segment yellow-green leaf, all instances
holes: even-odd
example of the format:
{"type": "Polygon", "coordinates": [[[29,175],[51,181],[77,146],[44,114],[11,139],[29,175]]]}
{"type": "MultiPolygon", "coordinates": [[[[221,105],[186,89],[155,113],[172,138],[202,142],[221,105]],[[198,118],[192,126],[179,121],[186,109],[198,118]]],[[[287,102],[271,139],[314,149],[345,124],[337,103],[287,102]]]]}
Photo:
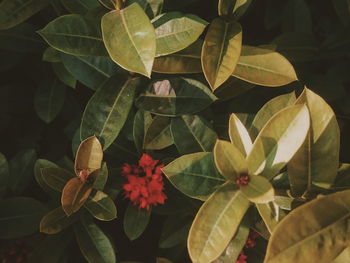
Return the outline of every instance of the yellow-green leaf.
{"type": "Polygon", "coordinates": [[[99,220],[105,221],[109,221],[115,219],[117,216],[117,210],[115,205],[112,199],[106,194],[101,191],[97,191],[95,195],[89,200],[84,204],[84,206],[93,216],[99,220]]]}
{"type": "Polygon", "coordinates": [[[101,168],[102,161],[103,157],[103,152],[102,147],[98,139],[94,136],[92,136],[82,141],[77,151],[74,168],[75,170],[76,175],[78,175],[81,170],[86,169],[90,172],[101,168]]]}
{"type": "Polygon", "coordinates": [[[339,165],[340,132],[336,117],[332,109],[321,97],[310,90],[306,88],[298,99],[297,98],[296,104],[306,103],[310,112],[311,123],[310,126],[310,132],[304,144],[295,155],[288,165],[288,174],[290,178],[292,192],[297,195],[301,194],[310,187],[315,186],[325,188],[329,188],[333,183],[337,174],[339,165]]]}
{"type": "Polygon", "coordinates": [[[210,25],[204,41],[201,57],[202,67],[207,80],[213,90],[217,88],[230,77],[234,71],[236,65],[240,56],[242,43],[242,29],[239,23],[233,22],[227,22],[221,18],[216,18],[210,25]]]}
{"type": "Polygon", "coordinates": [[[167,147],[173,144],[173,140],[170,128],[170,120],[168,117],[160,116],[156,116],[152,121],[149,126],[145,134],[143,148],[149,150],[159,150],[167,147]]]}
{"type": "Polygon", "coordinates": [[[278,224],[285,215],[285,214],[276,203],[272,202],[268,202],[270,203],[262,203],[256,204],[257,210],[258,208],[259,213],[265,224],[269,232],[272,233],[278,224]]]}
{"type": "Polygon", "coordinates": [[[197,40],[204,30],[208,23],[200,18],[194,15],[188,14],[183,14],[179,12],[171,12],[160,16],[157,20],[153,21],[153,24],[155,28],[156,38],[156,56],[162,56],[174,53],[183,49],[190,45],[197,40]]]}
{"type": "Polygon", "coordinates": [[[40,232],[48,234],[55,234],[60,232],[74,223],[79,220],[79,216],[75,215],[70,216],[68,217],[62,208],[63,207],[59,207],[55,209],[46,214],[42,219],[40,223],[40,232]]]}
{"type": "Polygon", "coordinates": [[[247,185],[240,187],[240,188],[242,192],[251,202],[258,203],[266,203],[270,202],[274,200],[274,189],[270,182],[264,177],[260,176],[253,175],[249,175],[249,182],[247,185]]]}
{"type": "Polygon", "coordinates": [[[71,173],[64,169],[60,168],[48,167],[50,168],[45,168],[41,169],[42,178],[45,183],[53,189],[61,193],[63,189],[66,184],[70,179],[74,178],[74,174],[71,173]]]}
{"type": "Polygon", "coordinates": [[[189,233],[188,244],[189,255],[194,263],[208,263],[218,258],[225,249],[236,232],[242,219],[251,204],[241,192],[242,191],[236,189],[234,185],[229,183],[224,185],[211,195],[207,201],[201,207],[194,220],[189,233]]]}
{"type": "Polygon", "coordinates": [[[287,59],[277,52],[261,47],[243,46],[242,51],[237,64],[235,70],[232,75],[248,82],[264,86],[270,86],[272,87],[285,85],[297,80],[297,76],[293,67],[287,59]]]}
{"type": "Polygon", "coordinates": [[[115,61],[118,65],[127,70],[141,74],[150,77],[156,50],[156,37],[154,28],[144,11],[136,2],[124,9],[112,11],[104,15],[101,22],[103,39],[108,52],[113,61],[115,61]]]}
{"type": "Polygon", "coordinates": [[[280,222],[271,236],[264,263],[279,263],[302,262],[307,259],[313,262],[324,263],[329,263],[339,255],[349,244],[350,237],[349,233],[350,215],[350,191],[348,190],[323,197],[317,198],[295,209],[291,212],[280,222]]]}
{"type": "Polygon", "coordinates": [[[271,180],[290,160],[305,140],[310,124],[310,119],[309,112],[306,105],[294,105],[284,109],[275,114],[262,129],[254,143],[251,151],[247,158],[249,173],[257,175],[260,174],[271,180]]]}
{"type": "Polygon", "coordinates": [[[8,29],[17,25],[23,22],[33,15],[38,12],[49,4],[49,1],[45,0],[3,0],[0,4],[0,30],[8,29]]]}
{"type": "Polygon", "coordinates": [[[92,184],[82,182],[79,177],[75,177],[68,181],[64,188],[62,192],[61,201],[62,207],[65,213],[69,216],[74,213],[78,211],[84,204],[88,198],[93,188],[92,189],[92,184]]]}
{"type": "Polygon", "coordinates": [[[229,135],[232,145],[233,143],[245,158],[248,155],[252,148],[253,143],[247,130],[243,124],[240,120],[235,114],[231,114],[229,121],[229,135]]]}
{"type": "Polygon", "coordinates": [[[221,175],[223,175],[226,179],[231,181],[235,181],[240,174],[248,172],[247,164],[245,159],[243,155],[237,147],[233,144],[227,141],[221,140],[217,140],[213,150],[214,156],[215,164],[221,175]]]}
{"type": "Polygon", "coordinates": [[[332,263],[339,263],[350,262],[350,247],[347,247],[336,259],[331,262],[332,263]]]}

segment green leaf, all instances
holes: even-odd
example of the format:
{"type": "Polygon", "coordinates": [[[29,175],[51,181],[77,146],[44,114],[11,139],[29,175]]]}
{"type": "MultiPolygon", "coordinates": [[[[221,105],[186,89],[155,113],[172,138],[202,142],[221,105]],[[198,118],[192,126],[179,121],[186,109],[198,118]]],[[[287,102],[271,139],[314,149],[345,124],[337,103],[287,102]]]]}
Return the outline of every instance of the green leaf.
{"type": "Polygon", "coordinates": [[[79,217],[77,214],[75,214],[71,216],[67,216],[62,207],[59,207],[55,209],[46,214],[41,220],[40,225],[40,232],[48,234],[54,234],[58,233],[67,228],[73,224],[78,221],[79,217]]]}
{"type": "Polygon", "coordinates": [[[298,195],[303,194],[303,192],[315,186],[325,188],[330,188],[335,179],[338,170],[339,162],[340,132],[336,117],[331,107],[319,96],[306,88],[297,100],[295,104],[301,104],[306,103],[310,112],[311,122],[310,131],[307,136],[306,141],[288,164],[288,173],[291,184],[292,193],[298,195]]]}
{"type": "Polygon", "coordinates": [[[296,100],[295,92],[294,92],[286,94],[282,95],[281,95],[274,98],[269,101],[259,110],[255,116],[250,128],[250,134],[253,139],[255,139],[256,138],[258,134],[268,121],[271,117],[279,111],[285,108],[294,104],[296,100]]]}
{"type": "Polygon", "coordinates": [[[235,20],[238,20],[246,11],[250,4],[251,4],[252,0],[219,0],[218,7],[218,12],[220,16],[227,17],[231,17],[235,20]]]}
{"type": "Polygon", "coordinates": [[[285,85],[297,80],[298,79],[295,72],[293,67],[287,59],[280,54],[276,52],[262,47],[242,46],[241,55],[236,66],[235,70],[232,75],[238,78],[254,84],[265,86],[270,86],[272,87],[285,85]]]}
{"type": "Polygon", "coordinates": [[[231,143],[235,145],[236,147],[245,158],[250,152],[252,148],[252,141],[249,134],[247,130],[243,124],[240,120],[235,114],[231,114],[229,121],[229,135],[231,143]]]}
{"type": "Polygon", "coordinates": [[[204,41],[201,57],[201,62],[205,77],[213,90],[217,89],[222,84],[232,75],[240,56],[242,44],[242,29],[239,23],[233,22],[227,22],[221,18],[216,18],[210,25],[204,41]]]}
{"type": "Polygon", "coordinates": [[[54,63],[52,64],[53,70],[54,72],[60,81],[66,85],[74,89],[75,89],[76,85],[76,81],[77,82],[73,75],[68,71],[62,63],[54,63]]]}
{"type": "Polygon", "coordinates": [[[101,145],[99,141],[95,136],[92,136],[82,141],[77,151],[74,168],[76,175],[78,175],[81,170],[87,169],[90,173],[97,170],[101,168],[102,161],[103,157],[103,150],[101,145]]]}
{"type": "Polygon", "coordinates": [[[203,42],[200,38],[198,40],[186,48],[178,52],[166,56],[156,57],[153,66],[153,71],[158,73],[171,74],[185,74],[200,73],[202,72],[201,59],[201,53],[203,42]]]}
{"type": "Polygon", "coordinates": [[[70,74],[76,79],[86,86],[94,90],[98,88],[107,80],[121,69],[108,57],[103,57],[81,56],[74,56],[66,54],[61,54],[62,62],[70,74]]]}
{"type": "Polygon", "coordinates": [[[348,0],[333,0],[333,5],[338,16],[344,25],[346,26],[349,24],[350,20],[350,1],[348,0]]]}
{"type": "Polygon", "coordinates": [[[151,212],[150,210],[143,209],[138,207],[131,203],[130,202],[125,213],[123,223],[125,233],[127,236],[131,241],[136,239],[141,236],[141,235],[144,231],[149,223],[151,212]]]}
{"type": "Polygon", "coordinates": [[[315,262],[324,263],[330,262],[338,256],[349,244],[349,237],[348,228],[350,217],[350,191],[344,191],[315,199],[295,209],[286,216],[278,225],[272,235],[268,245],[265,263],[272,263],[276,262],[281,263],[297,262],[301,259],[311,259],[315,262]]]}
{"type": "Polygon", "coordinates": [[[200,152],[181,156],[181,157],[175,160],[163,168],[162,170],[168,178],[173,185],[182,192],[190,197],[202,200],[206,200],[209,195],[214,192],[217,187],[223,184],[225,180],[218,172],[215,167],[212,153],[204,152],[200,152]]]}
{"type": "Polygon", "coordinates": [[[43,190],[52,197],[56,198],[60,197],[59,196],[56,191],[55,191],[49,186],[47,184],[43,178],[42,171],[43,168],[58,168],[58,166],[54,163],[50,161],[43,159],[37,159],[34,166],[34,174],[36,181],[43,190]]]}
{"type": "Polygon", "coordinates": [[[301,146],[305,139],[310,126],[310,118],[308,108],[304,105],[294,105],[286,108],[273,115],[260,132],[254,143],[251,151],[247,158],[249,174],[262,175],[269,179],[273,177],[286,165],[301,146]]]}
{"type": "Polygon", "coordinates": [[[239,79],[234,77],[230,77],[227,81],[222,84],[219,88],[214,91],[214,93],[220,100],[225,101],[229,100],[238,96],[246,92],[251,89],[256,85],[239,79]]]}
{"type": "Polygon", "coordinates": [[[286,215],[275,202],[270,202],[263,204],[265,203],[256,204],[256,206],[258,210],[260,215],[264,222],[270,234],[272,234],[274,230],[283,217],[286,215]]]}
{"type": "Polygon", "coordinates": [[[7,160],[5,156],[1,153],[0,154],[0,190],[3,190],[9,187],[10,185],[10,174],[9,165],[7,160]]]}
{"type": "Polygon", "coordinates": [[[243,250],[249,235],[250,229],[248,224],[245,219],[247,217],[243,218],[234,236],[226,248],[220,256],[220,257],[213,261],[212,263],[229,263],[236,262],[237,259],[242,250],[243,250]]]}
{"type": "Polygon", "coordinates": [[[203,151],[204,152],[211,152],[215,144],[217,138],[217,134],[212,128],[209,122],[208,122],[203,118],[198,115],[183,115],[180,117],[171,119],[171,132],[174,139],[174,142],[178,150],[182,154],[186,154],[203,151]]]}
{"type": "Polygon", "coordinates": [[[23,22],[33,15],[41,10],[50,3],[46,0],[3,0],[0,4],[0,30],[8,29],[17,25],[23,22]]]}
{"type": "Polygon", "coordinates": [[[123,68],[129,71],[135,72],[150,77],[156,50],[156,37],[154,28],[146,14],[138,4],[135,3],[121,10],[114,10],[104,15],[101,22],[103,39],[111,59],[123,68]]]}
{"type": "Polygon", "coordinates": [[[258,203],[266,203],[270,202],[274,200],[274,189],[270,182],[264,177],[261,176],[251,175],[249,177],[249,183],[245,186],[240,187],[240,188],[242,192],[251,202],[258,203]]]}
{"type": "Polygon", "coordinates": [[[16,198],[6,199],[0,200],[0,238],[5,239],[13,239],[33,234],[38,231],[39,225],[41,219],[47,211],[46,207],[41,203],[35,199],[24,197],[14,197],[16,198]]]}
{"type": "Polygon", "coordinates": [[[218,258],[225,249],[236,232],[242,219],[251,204],[239,190],[237,190],[233,184],[225,184],[212,194],[209,198],[201,207],[194,220],[189,233],[188,242],[188,246],[189,254],[193,262],[200,263],[208,263],[218,258]]]}
{"type": "Polygon", "coordinates": [[[140,84],[140,78],[136,78],[128,79],[122,75],[115,75],[102,85],[91,98],[86,106],[82,120],[80,132],[81,139],[83,139],[93,135],[97,136],[102,142],[104,150],[108,148],[116,138],[125,124],[127,117],[132,106],[136,89],[140,84]]]}
{"type": "Polygon", "coordinates": [[[125,1],[127,6],[132,4],[133,3],[138,3],[148,16],[148,17],[153,18],[163,12],[163,4],[164,0],[127,0],[125,1]]]}
{"type": "Polygon", "coordinates": [[[45,184],[49,186],[53,189],[59,192],[62,192],[64,187],[69,180],[73,178],[74,178],[74,174],[71,173],[64,169],[60,168],[56,166],[57,167],[50,167],[42,168],[41,171],[42,176],[41,177],[45,184]]]}
{"type": "Polygon", "coordinates": [[[35,32],[36,28],[30,24],[24,23],[7,30],[0,30],[0,49],[3,50],[18,52],[23,53],[29,53],[36,54],[40,53],[44,50],[45,46],[44,44],[35,32]]]}
{"type": "Polygon", "coordinates": [[[312,19],[310,10],[308,4],[303,0],[289,0],[285,6],[284,10],[280,10],[282,13],[282,28],[284,32],[312,32],[312,19]]]}
{"type": "Polygon", "coordinates": [[[170,127],[170,118],[162,116],[156,116],[149,125],[144,138],[143,148],[149,150],[159,150],[167,147],[173,144],[174,143],[170,127]]]}
{"type": "Polygon", "coordinates": [[[101,191],[97,191],[95,195],[84,204],[84,207],[96,218],[103,221],[110,221],[116,218],[117,216],[117,210],[115,205],[112,199],[107,195],[101,191]]]}
{"type": "Polygon", "coordinates": [[[203,110],[216,100],[216,98],[205,85],[198,81],[186,78],[168,78],[170,79],[153,82],[148,92],[140,95],[136,101],[136,106],[142,109],[158,115],[169,116],[173,117],[188,114],[192,114],[203,110]]]}
{"type": "Polygon", "coordinates": [[[62,191],[61,201],[62,207],[67,216],[69,216],[78,211],[84,204],[86,202],[92,191],[92,185],[86,182],[82,182],[80,178],[76,177],[69,180],[64,187],[62,191]]]}
{"type": "Polygon", "coordinates": [[[9,164],[10,174],[11,176],[10,181],[11,189],[15,194],[19,194],[23,192],[28,185],[29,185],[33,178],[33,172],[34,164],[36,160],[36,153],[34,149],[29,149],[27,150],[23,150],[19,152],[10,160],[9,164]]]}
{"type": "Polygon", "coordinates": [[[115,252],[110,240],[96,224],[89,218],[81,218],[80,224],[76,224],[74,227],[74,230],[78,244],[82,253],[86,260],[90,263],[115,263],[116,259],[115,252]]]}
{"type": "Polygon", "coordinates": [[[221,140],[217,140],[213,150],[214,156],[215,164],[221,175],[225,177],[228,180],[235,182],[238,177],[242,174],[247,174],[248,170],[246,161],[243,154],[240,151],[235,145],[227,141],[221,140]]]}
{"type": "Polygon", "coordinates": [[[88,12],[90,10],[99,7],[99,4],[97,0],[61,0],[62,5],[71,13],[78,14],[84,14],[88,12]]]}
{"type": "Polygon", "coordinates": [[[98,175],[95,181],[94,182],[94,186],[93,184],[94,189],[103,191],[104,189],[108,179],[108,168],[106,163],[103,163],[101,170],[100,170],[98,175]]]}
{"type": "Polygon", "coordinates": [[[188,217],[188,215],[183,216],[179,216],[175,215],[177,216],[169,216],[165,221],[163,225],[162,232],[160,239],[159,246],[161,248],[170,248],[175,246],[187,240],[188,233],[191,225],[191,218],[188,217]]]}
{"type": "Polygon", "coordinates": [[[64,104],[65,98],[65,87],[55,76],[49,80],[45,80],[41,83],[37,90],[35,94],[34,101],[34,105],[36,112],[40,119],[46,123],[52,122],[57,116],[60,112],[64,104]]]}
{"type": "Polygon", "coordinates": [[[152,121],[152,117],[149,111],[138,110],[135,116],[133,126],[133,137],[135,145],[137,149],[140,154],[143,152],[143,144],[146,132],[148,129],[152,121]]]}
{"type": "Polygon", "coordinates": [[[200,18],[194,15],[188,14],[183,14],[179,12],[169,12],[171,13],[166,13],[156,18],[153,22],[155,28],[156,38],[156,56],[162,56],[174,53],[183,49],[187,47],[197,40],[203,32],[205,28],[208,23],[200,18]]]}
{"type": "Polygon", "coordinates": [[[103,6],[109,9],[114,10],[115,8],[115,0],[98,0],[103,6]]]}
{"type": "Polygon", "coordinates": [[[80,130],[80,137],[83,139],[95,134],[102,142],[104,150],[108,148],[117,137],[125,123],[133,103],[134,94],[137,87],[140,83],[140,78],[127,79],[121,75],[115,75],[102,85],[91,98],[86,106],[82,120],[80,130]]]}
{"type": "Polygon", "coordinates": [[[38,31],[38,32],[50,46],[62,52],[79,56],[103,56],[108,55],[101,36],[101,31],[99,21],[96,19],[86,18],[80,15],[72,14],[70,15],[66,15],[59,17],[52,21],[44,28],[38,31]]]}
{"type": "Polygon", "coordinates": [[[51,47],[47,47],[43,54],[43,56],[42,60],[46,62],[57,63],[61,62],[61,52],[51,47]]]}

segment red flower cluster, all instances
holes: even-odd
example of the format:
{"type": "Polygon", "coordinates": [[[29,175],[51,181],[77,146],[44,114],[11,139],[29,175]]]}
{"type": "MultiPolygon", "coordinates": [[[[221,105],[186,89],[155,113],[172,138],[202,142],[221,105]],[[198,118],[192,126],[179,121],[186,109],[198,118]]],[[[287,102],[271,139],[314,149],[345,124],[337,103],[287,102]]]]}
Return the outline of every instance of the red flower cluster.
{"type": "Polygon", "coordinates": [[[127,181],[123,186],[125,193],[125,197],[130,199],[135,205],[148,210],[150,209],[152,205],[163,204],[167,197],[163,191],[164,189],[164,185],[161,168],[165,165],[157,165],[159,161],[153,159],[149,154],[143,154],[137,165],[124,164],[122,168],[122,174],[126,177],[127,181]]]}
{"type": "Polygon", "coordinates": [[[247,263],[247,260],[248,256],[246,255],[244,250],[246,249],[253,248],[256,246],[256,242],[255,239],[260,236],[259,235],[257,232],[253,231],[251,231],[249,235],[243,250],[241,252],[238,258],[235,263],[247,263]]]}
{"type": "Polygon", "coordinates": [[[23,241],[19,239],[14,242],[5,249],[2,252],[1,259],[3,263],[26,263],[29,251],[28,247],[27,246],[23,241]]]}

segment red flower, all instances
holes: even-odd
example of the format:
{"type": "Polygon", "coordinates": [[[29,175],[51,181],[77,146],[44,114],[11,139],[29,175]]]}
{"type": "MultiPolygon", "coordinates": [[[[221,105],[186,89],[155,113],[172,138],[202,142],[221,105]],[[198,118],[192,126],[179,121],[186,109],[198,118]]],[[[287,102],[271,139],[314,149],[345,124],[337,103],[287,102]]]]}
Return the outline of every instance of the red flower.
{"type": "Polygon", "coordinates": [[[160,165],[156,166],[159,161],[153,159],[149,154],[143,154],[141,158],[138,162],[139,166],[135,165],[125,164],[122,168],[122,174],[126,177],[127,181],[123,186],[125,193],[125,197],[130,199],[135,205],[148,210],[150,209],[152,205],[163,204],[167,197],[163,191],[164,186],[161,168],[165,165],[160,165]]]}
{"type": "Polygon", "coordinates": [[[249,234],[248,238],[244,247],[235,263],[247,263],[247,260],[248,256],[244,253],[246,252],[245,249],[247,249],[252,248],[256,246],[256,242],[255,240],[258,236],[259,238],[259,234],[253,230],[251,230],[249,234]]]}
{"type": "Polygon", "coordinates": [[[247,263],[247,258],[248,258],[244,253],[243,251],[242,251],[239,256],[236,262],[237,263],[247,263]]]}

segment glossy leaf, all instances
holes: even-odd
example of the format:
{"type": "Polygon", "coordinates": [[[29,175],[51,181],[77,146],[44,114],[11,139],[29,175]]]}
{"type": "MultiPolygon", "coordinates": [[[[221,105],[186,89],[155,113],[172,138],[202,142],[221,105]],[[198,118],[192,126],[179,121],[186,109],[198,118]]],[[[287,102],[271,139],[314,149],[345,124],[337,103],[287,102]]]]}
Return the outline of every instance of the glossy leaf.
{"type": "Polygon", "coordinates": [[[139,153],[143,153],[143,145],[145,134],[148,129],[148,128],[152,121],[152,117],[150,113],[146,111],[140,110],[139,109],[135,116],[133,126],[133,137],[135,145],[139,153]]]}
{"type": "Polygon", "coordinates": [[[17,25],[23,22],[29,18],[33,15],[41,10],[50,3],[46,0],[3,0],[0,4],[0,30],[8,29],[17,25]]]}
{"type": "Polygon", "coordinates": [[[202,200],[206,200],[209,195],[214,192],[217,187],[225,182],[225,180],[218,172],[215,167],[212,153],[200,152],[181,156],[163,168],[162,170],[167,177],[174,186],[186,195],[190,196],[190,197],[202,200]]]}
{"type": "Polygon", "coordinates": [[[79,56],[103,56],[107,55],[101,35],[101,31],[99,25],[99,21],[94,19],[89,19],[80,15],[72,14],[62,16],[52,21],[44,28],[39,31],[38,32],[50,46],[62,52],[79,56]]]}
{"type": "Polygon", "coordinates": [[[307,137],[306,141],[296,154],[288,165],[288,174],[290,179],[292,192],[295,194],[301,194],[306,190],[310,190],[310,187],[315,186],[324,188],[328,188],[333,184],[338,170],[339,164],[340,130],[335,115],[331,107],[319,96],[310,90],[305,88],[301,96],[297,99],[296,104],[306,103],[310,112],[311,122],[310,131],[307,137]]]}
{"type": "Polygon", "coordinates": [[[243,155],[236,146],[231,143],[227,141],[221,140],[217,140],[213,150],[215,163],[216,167],[222,176],[223,176],[228,180],[235,182],[237,178],[238,178],[240,174],[246,174],[248,169],[247,168],[247,164],[245,159],[243,155]]]}
{"type": "Polygon", "coordinates": [[[286,216],[276,228],[271,237],[266,253],[265,263],[271,263],[275,262],[282,263],[296,262],[307,258],[320,263],[326,263],[330,262],[338,256],[349,244],[348,226],[350,218],[349,206],[350,202],[350,191],[343,191],[323,197],[317,198],[295,209],[286,216]]]}
{"type": "Polygon", "coordinates": [[[202,263],[210,262],[218,258],[225,249],[236,232],[242,219],[250,205],[249,201],[245,197],[240,191],[236,189],[234,185],[230,184],[226,184],[218,189],[217,189],[202,206],[198,212],[194,220],[189,233],[188,242],[188,246],[189,254],[193,262],[202,263]]]}
{"type": "Polygon", "coordinates": [[[73,178],[74,178],[74,174],[71,173],[64,169],[56,167],[50,167],[46,168],[41,168],[42,179],[45,183],[45,184],[49,186],[53,189],[59,192],[62,192],[64,187],[69,180],[73,178]]]}
{"type": "Polygon", "coordinates": [[[245,158],[250,152],[252,148],[252,141],[249,134],[247,130],[243,124],[240,120],[235,114],[231,114],[229,121],[229,135],[231,143],[235,145],[236,147],[245,158]]]}
{"type": "Polygon", "coordinates": [[[213,148],[217,139],[217,135],[209,123],[203,118],[198,115],[184,115],[178,118],[173,118],[171,121],[171,132],[174,139],[174,143],[181,154],[186,154],[203,151],[204,152],[210,152],[213,148]]]}
{"type": "Polygon", "coordinates": [[[22,193],[32,180],[34,176],[33,177],[34,164],[36,160],[36,154],[35,150],[31,149],[26,149],[28,150],[23,150],[19,152],[9,161],[10,177],[10,182],[9,180],[11,190],[15,193],[18,194],[22,193]]]}
{"type": "Polygon", "coordinates": [[[103,157],[103,150],[101,145],[98,139],[94,136],[92,136],[82,141],[77,151],[74,168],[76,175],[78,175],[80,170],[86,169],[90,171],[91,172],[101,168],[102,161],[103,157]]]}
{"type": "Polygon", "coordinates": [[[152,22],[155,28],[156,38],[156,56],[162,56],[174,53],[183,49],[187,47],[197,40],[203,32],[205,28],[208,23],[200,18],[194,15],[188,15],[177,12],[170,12],[160,16],[160,17],[152,22]]]}
{"type": "Polygon", "coordinates": [[[158,115],[171,116],[178,116],[186,114],[192,114],[200,111],[204,109],[214,102],[216,98],[205,85],[198,81],[186,78],[170,78],[170,79],[154,82],[150,87],[148,92],[140,95],[136,102],[136,106],[142,109],[158,115]]]}
{"type": "Polygon", "coordinates": [[[97,191],[95,195],[89,200],[84,204],[84,207],[96,218],[103,221],[109,221],[115,219],[117,216],[117,210],[115,205],[112,199],[107,195],[101,191],[97,191]]]}
{"type": "Polygon", "coordinates": [[[293,105],[296,100],[296,97],[294,92],[286,94],[282,95],[281,95],[274,98],[267,102],[258,112],[254,118],[254,119],[250,128],[250,134],[253,139],[255,139],[258,134],[271,117],[279,111],[289,106],[293,105]]]}
{"type": "Polygon", "coordinates": [[[75,89],[77,80],[74,77],[65,67],[62,63],[53,63],[52,66],[54,72],[59,80],[66,85],[74,89],[75,89]]]}
{"type": "Polygon", "coordinates": [[[286,108],[280,111],[273,116],[260,132],[254,143],[251,151],[247,158],[249,174],[262,175],[269,179],[273,177],[286,165],[301,146],[305,139],[310,126],[310,118],[308,108],[304,105],[294,105],[286,108]]]}
{"type": "Polygon", "coordinates": [[[252,1],[253,0],[219,0],[218,5],[218,12],[220,16],[224,16],[231,17],[235,20],[238,20],[246,11],[252,1]]]}
{"type": "Polygon", "coordinates": [[[285,214],[276,203],[272,202],[268,202],[270,203],[264,203],[256,204],[257,210],[258,208],[259,213],[263,220],[269,232],[272,234],[274,230],[278,224],[285,215],[285,214]]]}
{"type": "Polygon", "coordinates": [[[67,228],[76,222],[79,218],[77,215],[67,216],[62,207],[59,207],[55,209],[46,214],[41,220],[40,225],[40,232],[48,234],[54,234],[58,233],[67,228]]]}
{"type": "Polygon", "coordinates": [[[59,197],[58,193],[55,191],[49,186],[47,184],[43,178],[42,173],[42,169],[47,168],[58,168],[58,166],[54,163],[50,161],[43,159],[39,159],[35,162],[34,169],[34,174],[36,182],[37,182],[42,189],[52,197],[57,198],[59,197]]]}
{"type": "Polygon", "coordinates": [[[332,263],[339,263],[348,262],[350,259],[350,247],[347,247],[336,259],[331,262],[332,263]]]}
{"type": "Polygon", "coordinates": [[[74,230],[77,242],[84,257],[90,263],[115,263],[116,259],[115,252],[110,240],[96,224],[89,218],[82,218],[79,224],[74,225],[74,230]]]}
{"type": "Polygon", "coordinates": [[[210,25],[204,41],[201,56],[201,61],[204,74],[208,82],[213,90],[217,89],[222,84],[232,75],[240,56],[242,44],[242,29],[239,23],[233,22],[227,22],[221,18],[216,18],[210,25]]]}
{"type": "Polygon", "coordinates": [[[49,123],[53,121],[57,116],[60,112],[64,104],[65,98],[65,86],[55,77],[51,78],[48,82],[44,80],[38,88],[35,94],[34,101],[34,105],[36,112],[42,121],[49,123]]]}
{"type": "Polygon", "coordinates": [[[242,48],[241,55],[236,66],[235,70],[232,75],[238,78],[254,84],[265,86],[270,86],[272,87],[285,85],[297,80],[298,79],[295,72],[293,67],[288,60],[278,53],[274,51],[260,47],[244,46],[242,48]]]}
{"type": "Polygon", "coordinates": [[[46,207],[41,203],[34,199],[26,197],[14,197],[16,198],[4,199],[0,200],[0,239],[13,239],[33,234],[37,232],[41,218],[44,216],[47,211],[46,207]]]}
{"type": "Polygon", "coordinates": [[[150,77],[156,50],[156,38],[154,28],[146,14],[138,4],[135,3],[121,10],[112,11],[104,15],[102,19],[102,33],[104,42],[109,54],[113,61],[126,70],[138,73],[150,77]]]}
{"type": "Polygon", "coordinates": [[[107,8],[112,10],[115,9],[115,0],[98,0],[103,6],[107,8]]]}
{"type": "Polygon", "coordinates": [[[203,41],[199,39],[198,40],[186,48],[182,50],[172,54],[165,56],[157,57],[154,62],[152,71],[159,73],[170,74],[183,74],[200,73],[202,72],[201,59],[201,53],[203,41]]]}
{"type": "Polygon", "coordinates": [[[245,245],[248,237],[250,228],[249,227],[244,217],[238,228],[234,236],[226,248],[220,256],[220,257],[213,261],[212,263],[231,263],[236,261],[245,245]]]}
{"type": "Polygon", "coordinates": [[[170,128],[170,120],[168,117],[160,116],[156,116],[149,125],[144,138],[143,148],[149,150],[159,150],[167,147],[173,144],[174,143],[170,128]]]}
{"type": "Polygon", "coordinates": [[[151,212],[150,210],[143,209],[138,207],[131,203],[130,202],[125,213],[124,218],[123,224],[125,233],[131,241],[137,239],[144,231],[149,223],[151,212]]]}
{"type": "Polygon", "coordinates": [[[84,204],[88,198],[92,190],[92,186],[91,184],[82,182],[79,177],[76,177],[69,180],[63,189],[62,193],[61,200],[62,207],[67,216],[69,216],[78,211],[84,204]]]}
{"type": "Polygon", "coordinates": [[[256,203],[266,203],[270,202],[274,200],[274,189],[270,182],[264,177],[260,176],[250,175],[249,178],[249,183],[245,186],[240,187],[240,188],[242,192],[251,202],[256,203]]]}
{"type": "Polygon", "coordinates": [[[65,54],[61,54],[62,62],[70,74],[77,80],[88,87],[94,90],[98,88],[114,74],[120,71],[120,68],[108,57],[103,57],[81,56],[76,56],[65,54]]]}
{"type": "Polygon", "coordinates": [[[108,168],[106,163],[103,163],[102,167],[99,171],[96,180],[95,180],[93,185],[94,189],[103,191],[105,187],[108,179],[108,168]]]}
{"type": "Polygon", "coordinates": [[[81,138],[83,139],[93,135],[97,136],[101,141],[103,145],[103,150],[107,149],[116,138],[123,127],[133,103],[134,94],[137,87],[140,83],[140,78],[127,79],[122,75],[115,75],[101,86],[90,99],[85,109],[81,125],[81,138]]]}

